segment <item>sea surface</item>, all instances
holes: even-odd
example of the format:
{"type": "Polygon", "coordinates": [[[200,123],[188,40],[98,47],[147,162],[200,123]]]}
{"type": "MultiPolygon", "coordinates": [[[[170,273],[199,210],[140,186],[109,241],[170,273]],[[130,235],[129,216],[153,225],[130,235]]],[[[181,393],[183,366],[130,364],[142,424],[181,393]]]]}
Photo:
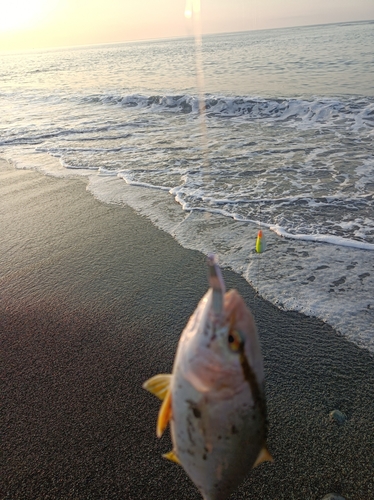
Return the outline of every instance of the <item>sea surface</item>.
{"type": "Polygon", "coordinates": [[[281,308],[295,310],[321,318],[359,346],[374,351],[374,21],[369,21],[203,36],[202,47],[203,87],[197,88],[195,43],[192,37],[73,48],[0,54],[0,155],[17,169],[34,169],[46,175],[62,177],[84,176],[90,193],[105,203],[128,204],[186,247],[218,254],[221,264],[243,275],[263,296],[281,308]],[[255,252],[257,229],[262,228],[268,247],[261,255],[255,252]],[[199,114],[199,95],[203,96],[205,115],[199,114]]]}

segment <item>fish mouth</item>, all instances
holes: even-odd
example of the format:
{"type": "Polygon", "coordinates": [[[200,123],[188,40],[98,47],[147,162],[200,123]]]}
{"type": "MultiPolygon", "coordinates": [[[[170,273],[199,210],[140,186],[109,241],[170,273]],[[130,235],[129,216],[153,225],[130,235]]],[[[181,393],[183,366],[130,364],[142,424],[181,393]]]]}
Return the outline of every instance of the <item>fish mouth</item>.
{"type": "Polygon", "coordinates": [[[209,271],[208,276],[211,296],[209,310],[206,320],[210,323],[210,328],[206,328],[205,331],[210,331],[209,340],[209,347],[214,346],[213,350],[217,350],[220,351],[225,348],[231,331],[234,329],[236,319],[235,316],[235,310],[230,311],[229,314],[225,307],[226,297],[226,288],[222,273],[215,255],[210,254],[207,261],[209,271]]]}
{"type": "Polygon", "coordinates": [[[210,318],[214,324],[221,327],[225,320],[224,313],[224,296],[226,289],[224,281],[217,259],[214,254],[209,255],[207,260],[209,272],[209,284],[212,290],[212,301],[210,314],[210,318]]]}

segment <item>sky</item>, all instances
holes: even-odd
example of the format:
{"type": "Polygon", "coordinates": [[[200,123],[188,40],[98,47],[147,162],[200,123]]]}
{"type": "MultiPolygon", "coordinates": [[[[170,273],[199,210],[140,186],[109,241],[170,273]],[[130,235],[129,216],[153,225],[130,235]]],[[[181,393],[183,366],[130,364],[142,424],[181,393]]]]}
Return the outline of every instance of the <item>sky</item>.
{"type": "MultiPolygon", "coordinates": [[[[185,36],[190,34],[190,23],[185,16],[186,2],[199,2],[199,0],[0,0],[0,50],[21,50],[121,42],[146,39],[185,36]]],[[[216,33],[342,22],[374,19],[374,0],[201,0],[202,33],[216,33]]]]}

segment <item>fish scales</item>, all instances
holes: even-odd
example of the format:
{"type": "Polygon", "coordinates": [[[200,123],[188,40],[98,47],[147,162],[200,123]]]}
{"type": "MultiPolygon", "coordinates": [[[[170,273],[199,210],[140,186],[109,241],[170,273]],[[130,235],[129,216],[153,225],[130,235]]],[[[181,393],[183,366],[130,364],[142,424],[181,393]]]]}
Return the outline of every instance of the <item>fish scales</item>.
{"type": "Polygon", "coordinates": [[[252,316],[239,293],[233,289],[225,294],[225,287],[218,265],[212,256],[209,261],[211,287],[201,300],[183,332],[180,339],[171,375],[158,375],[145,383],[144,387],[163,399],[157,426],[159,437],[170,420],[173,449],[166,457],[181,464],[206,500],[225,500],[238,486],[252,467],[272,458],[266,448],[267,426],[263,362],[255,324],[252,316]]]}

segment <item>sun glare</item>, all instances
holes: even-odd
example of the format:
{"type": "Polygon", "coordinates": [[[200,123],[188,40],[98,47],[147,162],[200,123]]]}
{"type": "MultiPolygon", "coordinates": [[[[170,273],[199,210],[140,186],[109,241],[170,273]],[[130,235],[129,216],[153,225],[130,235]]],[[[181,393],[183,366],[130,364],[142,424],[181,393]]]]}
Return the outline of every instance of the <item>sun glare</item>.
{"type": "Polygon", "coordinates": [[[33,27],[33,25],[43,18],[48,2],[48,0],[0,0],[0,32],[4,32],[24,29],[33,27]]]}
{"type": "Polygon", "coordinates": [[[185,12],[184,13],[185,17],[188,19],[192,18],[193,13],[194,14],[199,14],[201,9],[200,0],[186,0],[185,12]]]}

